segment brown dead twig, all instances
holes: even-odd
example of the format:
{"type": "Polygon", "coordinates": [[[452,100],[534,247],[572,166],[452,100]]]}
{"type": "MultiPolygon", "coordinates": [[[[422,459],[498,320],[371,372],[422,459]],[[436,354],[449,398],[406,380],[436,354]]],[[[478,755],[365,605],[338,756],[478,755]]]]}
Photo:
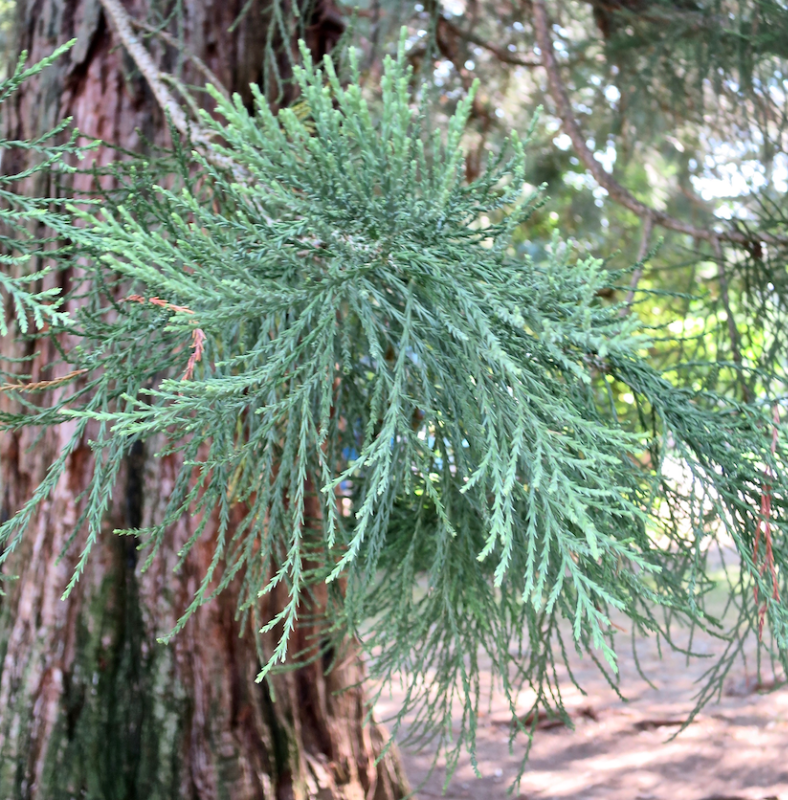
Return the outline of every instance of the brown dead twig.
{"type": "Polygon", "coordinates": [[[75,378],[86,373],[88,369],[80,369],[71,371],[64,375],[54,379],[38,381],[38,382],[24,384],[22,383],[0,385],[0,393],[12,391],[29,392],[42,391],[60,386],[69,382],[75,378]]]}
{"type": "MultiPolygon", "coordinates": [[[[206,336],[203,330],[196,326],[192,331],[192,341],[190,346],[192,351],[189,358],[186,369],[181,379],[183,381],[192,379],[197,363],[201,361],[204,351],[206,336]]],[[[150,303],[159,307],[178,313],[183,313],[191,315],[195,313],[192,309],[184,306],[179,306],[165,301],[158,297],[146,298],[140,295],[134,294],[126,298],[126,302],[136,302],[141,304],[150,303]]]]}
{"type": "Polygon", "coordinates": [[[204,343],[206,338],[204,332],[199,328],[195,328],[192,332],[192,352],[189,358],[182,380],[189,380],[193,378],[194,370],[197,363],[201,360],[204,350],[204,343]]]}
{"type": "MultiPolygon", "coordinates": [[[[775,476],[771,465],[767,465],[764,474],[764,481],[761,496],[760,518],[756,527],[755,538],[753,550],[753,562],[758,568],[760,542],[762,537],[764,542],[764,553],[763,562],[759,568],[759,572],[762,577],[767,568],[772,579],[772,599],[779,602],[780,598],[778,581],[774,559],[771,532],[772,481],[775,476]]],[[[759,627],[759,640],[762,636],[767,606],[766,601],[760,602],[757,582],[754,588],[754,600],[758,607],[759,627]]],[[[771,451],[773,457],[775,453],[778,439],[778,428],[780,421],[778,408],[776,404],[773,409],[773,422],[771,451]]]]}

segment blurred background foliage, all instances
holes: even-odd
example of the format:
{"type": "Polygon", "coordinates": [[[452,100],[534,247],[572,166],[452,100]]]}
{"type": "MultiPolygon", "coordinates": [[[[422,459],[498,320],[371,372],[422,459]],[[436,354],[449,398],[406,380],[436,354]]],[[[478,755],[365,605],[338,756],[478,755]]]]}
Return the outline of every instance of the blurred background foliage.
{"type": "Polygon", "coordinates": [[[13,25],[15,5],[14,0],[0,0],[0,52],[4,54],[0,68],[0,78],[6,78],[10,64],[10,59],[8,55],[10,51],[10,39],[13,29],[13,25]]]}

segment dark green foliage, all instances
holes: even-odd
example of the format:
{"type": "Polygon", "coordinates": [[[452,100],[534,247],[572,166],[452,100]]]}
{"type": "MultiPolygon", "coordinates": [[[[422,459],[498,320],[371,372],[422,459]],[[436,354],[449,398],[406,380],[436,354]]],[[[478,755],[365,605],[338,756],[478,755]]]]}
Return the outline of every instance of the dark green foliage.
{"type": "MultiPolygon", "coordinates": [[[[130,442],[146,439],[184,463],[165,515],[154,527],[121,532],[138,538],[150,564],[173,522],[186,512],[200,519],[182,559],[201,536],[211,537],[216,554],[186,616],[237,578],[242,582],[238,613],[254,615],[257,629],[276,631],[279,646],[262,656],[262,676],[284,661],[300,602],[321,582],[329,581],[330,597],[321,632],[327,650],[350,631],[368,648],[373,677],[406,681],[409,707],[419,710],[413,736],[437,734],[472,749],[479,698],[478,653],[487,651],[514,709],[517,685],[531,683],[541,704],[562,713],[555,666],[570,645],[615,665],[612,614],[624,614],[641,630],[660,631],[670,641],[669,622],[677,617],[727,635],[703,609],[711,583],[703,568],[709,542],[729,534],[742,556],[741,578],[730,590],[741,611],[735,632],[760,625],[752,589],[757,585],[778,650],[786,643],[786,610],[773,593],[771,566],[785,595],[785,437],[772,446],[772,398],[748,406],[707,391],[691,391],[647,363],[648,341],[636,318],[598,299],[611,277],[598,259],[581,258],[556,237],[540,261],[519,255],[512,236],[523,238],[537,197],[523,197],[525,150],[515,136],[477,181],[466,184],[460,139],[471,109],[471,97],[461,101],[445,136],[427,130],[426,99],[416,108],[402,45],[398,59],[387,59],[379,98],[362,93],[353,57],[350,86],[341,85],[329,60],[317,71],[308,58],[296,74],[308,120],[285,108],[275,117],[258,91],[254,115],[214,93],[223,123],[204,115],[203,124],[217,133],[214,152],[234,162],[233,174],[212,165],[218,159],[177,151],[171,175],[158,171],[156,188],[144,163],[120,173],[124,189],[99,207],[81,206],[45,220],[90,266],[70,297],[78,309],[71,318],[51,320],[82,340],[64,359],[85,378],[47,410],[28,404],[24,415],[0,417],[3,426],[52,425],[76,417],[75,447],[90,420],[99,422],[95,471],[73,539],[86,527],[86,544],[74,581],[84,566],[130,442]],[[771,498],[772,563],[753,547],[764,493],[771,498]],[[259,596],[284,583],[290,601],[274,619],[258,619],[259,596]],[[617,418],[612,387],[628,387],[639,408],[633,420],[617,418]],[[465,710],[459,735],[448,723],[457,698],[465,710]],[[681,465],[689,477],[678,481],[665,464],[681,465]]],[[[0,528],[4,560],[63,469],[65,453],[29,504],[0,528]]],[[[18,322],[41,307],[41,298],[20,294],[18,322]]],[[[671,370],[715,370],[715,364],[681,363],[671,370]]]]}
{"type": "MultiPolygon", "coordinates": [[[[75,145],[77,135],[74,131],[66,144],[55,144],[60,134],[69,129],[70,120],[64,120],[58,127],[38,140],[27,142],[0,140],[0,150],[27,151],[32,154],[32,165],[20,173],[0,175],[0,291],[11,301],[21,334],[27,333],[30,316],[36,330],[42,329],[45,323],[60,325],[67,324],[67,318],[57,310],[62,302],[62,298],[56,298],[57,289],[36,292],[32,287],[46,275],[47,269],[24,273],[22,277],[13,277],[19,265],[28,265],[32,256],[45,249],[52,251],[52,259],[63,254],[57,251],[58,239],[43,239],[34,233],[38,225],[45,226],[50,218],[49,208],[52,201],[45,197],[26,197],[15,192],[11,187],[38,174],[47,175],[53,170],[70,171],[65,160],[67,156],[81,157],[82,150],[75,145]]],[[[35,76],[55,61],[72,46],[73,41],[56,50],[52,55],[30,68],[25,68],[26,53],[22,54],[11,77],[0,85],[0,105],[6,101],[24,81],[35,76]]],[[[9,334],[3,314],[0,318],[0,336],[9,334]]]]}

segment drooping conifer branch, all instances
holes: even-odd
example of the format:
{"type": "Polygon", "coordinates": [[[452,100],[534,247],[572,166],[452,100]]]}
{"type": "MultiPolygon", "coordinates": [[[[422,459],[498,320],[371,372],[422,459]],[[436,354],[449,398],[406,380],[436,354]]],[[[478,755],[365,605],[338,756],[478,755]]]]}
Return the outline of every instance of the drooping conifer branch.
{"type": "MultiPolygon", "coordinates": [[[[63,473],[89,422],[96,424],[96,467],[73,536],[87,528],[86,545],[68,589],[72,589],[98,536],[131,440],[148,439],[159,454],[181,453],[183,463],[162,513],[133,534],[150,550],[143,570],[169,542],[166,531],[188,513],[201,519],[179,557],[206,539],[215,553],[182,620],[237,579],[239,614],[255,616],[262,594],[286,591],[286,606],[261,629],[276,637],[263,672],[283,662],[303,601],[314,588],[333,595],[315,629],[333,647],[349,629],[373,657],[370,669],[379,681],[404,680],[407,699],[399,714],[416,712],[415,736],[449,735],[472,750],[480,699],[478,651],[487,650],[514,713],[519,682],[535,688],[534,713],[514,718],[519,730],[537,724],[539,705],[564,714],[554,667],[566,654],[563,618],[580,650],[614,661],[611,612],[626,614],[637,631],[666,630],[655,608],[707,627],[704,599],[712,587],[703,565],[708,540],[723,533],[733,539],[741,557],[741,580],[729,589],[739,603],[741,624],[757,631],[765,613],[783,655],[788,641],[786,522],[788,445],[771,433],[771,408],[673,384],[643,356],[648,344],[636,318],[598,300],[610,274],[597,259],[579,258],[558,239],[537,258],[515,248],[538,198],[523,199],[526,151],[517,138],[477,181],[466,183],[462,139],[473,97],[462,99],[443,139],[418,114],[403,35],[397,59],[386,58],[380,96],[369,98],[362,89],[356,53],[349,54],[350,81],[343,86],[329,58],[319,71],[308,57],[293,71],[310,119],[286,108],[274,113],[259,88],[253,87],[254,113],[213,93],[219,116],[200,116],[216,137],[216,153],[256,180],[237,181],[181,148],[176,166],[144,165],[129,191],[85,212],[32,208],[31,216],[73,244],[52,256],[64,269],[83,257],[97,291],[73,313],[80,345],[67,355],[74,370],[90,370],[91,390],[57,399],[53,406],[0,414],[0,426],[36,428],[75,420],[74,434],[30,501],[0,527],[0,568],[63,473]],[[636,419],[619,417],[608,380],[631,392],[643,413],[636,419]],[[660,466],[666,452],[691,475],[691,487],[673,485],[660,466]],[[459,705],[464,711],[459,730],[444,725],[459,705]],[[117,280],[136,294],[116,303],[117,280]],[[338,513],[337,489],[353,513],[338,513]]],[[[15,285],[20,325],[41,300],[15,285]]],[[[675,369],[699,369],[697,362],[682,362],[675,369]]]]}

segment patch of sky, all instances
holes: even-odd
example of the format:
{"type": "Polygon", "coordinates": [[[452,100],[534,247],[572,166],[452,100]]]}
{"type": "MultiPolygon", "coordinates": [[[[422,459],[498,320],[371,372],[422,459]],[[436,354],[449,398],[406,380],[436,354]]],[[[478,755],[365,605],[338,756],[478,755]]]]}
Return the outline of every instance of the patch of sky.
{"type": "Polygon", "coordinates": [[[450,76],[453,68],[453,66],[451,62],[447,60],[442,60],[437,62],[433,75],[435,83],[439,87],[443,86],[450,76]]]}
{"type": "Polygon", "coordinates": [[[771,185],[776,192],[783,193],[788,192],[788,154],[779,152],[774,158],[769,171],[762,161],[752,158],[746,158],[742,148],[726,143],[718,143],[714,149],[714,156],[707,156],[702,174],[690,176],[695,190],[706,201],[716,199],[742,197],[771,185]]]}
{"type": "Polygon", "coordinates": [[[446,0],[441,4],[443,10],[454,16],[460,16],[464,14],[466,10],[466,4],[465,0],[446,0]]]}

